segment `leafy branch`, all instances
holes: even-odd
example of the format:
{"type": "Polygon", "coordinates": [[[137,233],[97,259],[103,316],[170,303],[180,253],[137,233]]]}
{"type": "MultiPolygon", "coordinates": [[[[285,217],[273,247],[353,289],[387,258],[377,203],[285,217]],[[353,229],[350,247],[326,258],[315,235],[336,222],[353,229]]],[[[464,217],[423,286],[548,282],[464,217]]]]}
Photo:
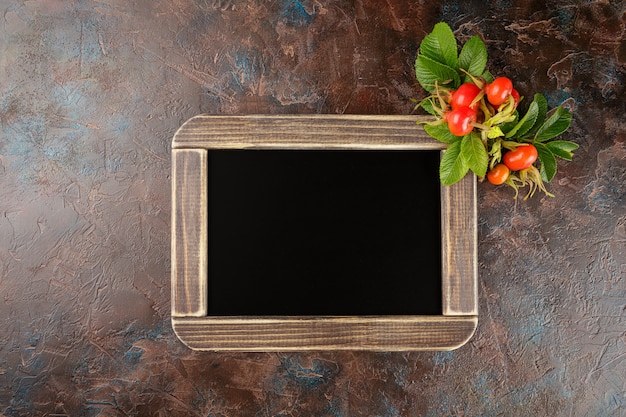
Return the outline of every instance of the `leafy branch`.
{"type": "Polygon", "coordinates": [[[471,38],[460,49],[451,28],[445,23],[439,22],[422,41],[415,62],[415,71],[418,82],[430,95],[415,105],[435,117],[434,121],[425,123],[424,129],[432,137],[449,145],[440,162],[440,179],[443,185],[453,185],[471,171],[482,180],[485,176],[494,184],[504,183],[514,188],[517,196],[518,188],[529,185],[529,198],[538,188],[550,196],[543,183],[553,180],[557,170],[557,158],[571,160],[578,145],[570,140],[554,140],[569,128],[572,116],[568,110],[561,106],[549,112],[547,102],[543,95],[537,93],[524,112],[520,112],[518,105],[523,99],[513,87],[512,82],[506,77],[494,78],[486,68],[488,58],[486,45],[478,35],[471,38]],[[506,163],[516,158],[518,153],[526,157],[524,164],[506,163]],[[492,180],[498,167],[498,179],[492,180]]]}

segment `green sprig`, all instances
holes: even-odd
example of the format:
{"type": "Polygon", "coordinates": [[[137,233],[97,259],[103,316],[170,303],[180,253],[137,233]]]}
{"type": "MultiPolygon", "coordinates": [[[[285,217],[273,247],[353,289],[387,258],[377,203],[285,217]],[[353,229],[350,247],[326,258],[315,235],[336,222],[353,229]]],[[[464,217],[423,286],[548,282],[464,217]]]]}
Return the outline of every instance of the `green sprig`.
{"type": "Polygon", "coordinates": [[[538,188],[550,195],[540,181],[549,182],[554,178],[557,168],[557,158],[571,160],[578,145],[573,142],[554,139],[569,128],[572,116],[568,110],[559,105],[550,115],[544,95],[536,94],[524,113],[520,113],[512,96],[497,109],[486,101],[482,91],[477,99],[482,117],[480,123],[474,123],[474,130],[461,138],[450,133],[444,116],[448,108],[445,99],[464,82],[471,82],[481,88],[493,81],[493,77],[486,68],[488,57],[486,45],[477,34],[462,45],[459,55],[457,41],[450,27],[444,21],[435,25],[431,33],[427,34],[422,41],[415,62],[415,71],[418,82],[431,95],[416,105],[435,117],[437,121],[424,124],[424,129],[432,137],[449,145],[440,163],[440,179],[443,185],[450,185],[462,179],[470,170],[481,178],[502,159],[503,151],[531,142],[538,150],[539,169],[535,168],[510,179],[507,183],[515,188],[527,184],[531,187],[530,196],[538,188]]]}

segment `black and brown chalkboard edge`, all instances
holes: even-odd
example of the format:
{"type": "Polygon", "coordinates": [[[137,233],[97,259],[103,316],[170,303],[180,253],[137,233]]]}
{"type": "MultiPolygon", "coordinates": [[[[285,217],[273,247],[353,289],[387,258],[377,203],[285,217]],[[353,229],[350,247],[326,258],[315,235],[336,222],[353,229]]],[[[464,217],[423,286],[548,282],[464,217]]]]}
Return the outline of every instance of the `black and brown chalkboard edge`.
{"type": "Polygon", "coordinates": [[[235,351],[371,350],[378,351],[451,350],[460,347],[470,339],[477,326],[477,229],[476,178],[472,174],[450,187],[441,187],[442,253],[442,316],[374,316],[220,317],[207,315],[207,267],[208,247],[207,154],[210,149],[330,149],[355,150],[445,150],[445,145],[428,136],[417,123],[418,116],[326,115],[265,115],[231,116],[199,115],[185,122],[175,134],[172,144],[172,238],[171,246],[172,322],[174,331],[183,343],[195,350],[235,351]]]}

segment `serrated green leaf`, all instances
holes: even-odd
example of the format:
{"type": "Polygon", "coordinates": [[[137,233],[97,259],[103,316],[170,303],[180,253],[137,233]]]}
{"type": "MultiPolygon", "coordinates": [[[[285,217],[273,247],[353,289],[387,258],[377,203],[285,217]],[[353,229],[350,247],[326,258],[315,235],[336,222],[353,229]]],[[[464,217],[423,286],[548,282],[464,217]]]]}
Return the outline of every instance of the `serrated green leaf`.
{"type": "Polygon", "coordinates": [[[558,141],[554,141],[546,142],[545,146],[556,156],[566,160],[572,160],[573,156],[573,151],[579,148],[579,145],[573,142],[569,141],[564,141],[560,140],[558,141]]]}
{"type": "Polygon", "coordinates": [[[462,138],[458,136],[453,135],[450,131],[446,124],[436,125],[430,125],[426,124],[423,129],[432,137],[444,143],[452,143],[461,140],[462,138]]]}
{"type": "Polygon", "coordinates": [[[461,141],[456,141],[449,146],[444,152],[440,164],[440,180],[443,185],[451,185],[462,179],[468,171],[469,168],[465,160],[461,155],[461,141]]]}
{"type": "Polygon", "coordinates": [[[477,35],[469,39],[463,46],[458,61],[458,66],[473,75],[480,76],[484,72],[487,61],[487,50],[485,45],[481,38],[477,35]]]}
{"type": "Polygon", "coordinates": [[[535,123],[528,132],[524,134],[528,137],[530,137],[536,134],[536,133],[542,125],[545,120],[548,109],[547,102],[545,98],[542,94],[536,93],[533,98],[533,102],[537,103],[538,109],[537,117],[535,123]]]}
{"type": "Polygon", "coordinates": [[[417,79],[422,87],[427,91],[432,92],[435,90],[435,81],[440,85],[448,85],[449,87],[456,88],[460,85],[460,78],[456,70],[448,66],[433,60],[423,55],[419,55],[416,60],[415,65],[415,70],[417,79]]]}
{"type": "Polygon", "coordinates": [[[463,137],[461,144],[461,155],[465,160],[468,166],[477,176],[482,177],[486,174],[489,158],[485,147],[481,139],[479,134],[473,132],[463,137]]]}
{"type": "Polygon", "coordinates": [[[557,162],[555,157],[552,152],[548,149],[546,145],[542,143],[534,143],[538,153],[538,158],[541,164],[540,171],[541,177],[544,182],[550,182],[556,174],[557,168],[557,162]]]}
{"type": "Polygon", "coordinates": [[[521,137],[529,131],[534,125],[537,119],[538,113],[538,105],[534,100],[530,105],[526,113],[519,121],[506,135],[507,138],[516,137],[521,137]]]}
{"type": "Polygon", "coordinates": [[[557,136],[566,131],[569,127],[572,116],[570,112],[563,107],[559,106],[553,114],[541,125],[536,134],[534,140],[537,142],[544,142],[557,136]]]}
{"type": "Polygon", "coordinates": [[[440,22],[435,25],[432,32],[425,36],[420,45],[420,52],[425,56],[435,61],[448,66],[456,70],[458,65],[457,44],[456,39],[450,27],[445,22],[440,22]]]}

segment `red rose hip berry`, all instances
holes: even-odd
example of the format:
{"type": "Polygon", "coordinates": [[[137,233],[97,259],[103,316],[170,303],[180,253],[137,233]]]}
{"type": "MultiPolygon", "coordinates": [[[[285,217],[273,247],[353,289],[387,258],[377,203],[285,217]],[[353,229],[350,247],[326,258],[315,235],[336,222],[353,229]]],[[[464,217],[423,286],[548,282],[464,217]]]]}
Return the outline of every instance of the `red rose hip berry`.
{"type": "Polygon", "coordinates": [[[537,160],[538,154],[537,150],[535,146],[531,144],[519,146],[514,150],[505,153],[502,159],[504,163],[509,169],[513,171],[517,171],[522,170],[528,168],[537,160]]]}
{"type": "Polygon", "coordinates": [[[472,104],[473,100],[477,97],[481,90],[478,86],[472,83],[463,83],[457,90],[452,93],[450,101],[450,106],[454,109],[465,106],[469,107],[475,111],[477,111],[479,106],[479,102],[472,104]]]}
{"type": "Polygon", "coordinates": [[[516,106],[519,104],[521,97],[518,91],[514,88],[513,88],[511,92],[511,96],[513,97],[515,106],[516,106]]]}
{"type": "Polygon", "coordinates": [[[495,106],[499,106],[507,101],[509,96],[513,90],[513,86],[512,82],[509,78],[505,77],[498,77],[491,83],[486,86],[485,91],[488,100],[491,104],[495,106]]]}
{"type": "Polygon", "coordinates": [[[494,185],[500,185],[504,183],[508,179],[510,172],[509,168],[503,164],[498,164],[487,173],[487,178],[490,183],[494,185]]]}
{"type": "Polygon", "coordinates": [[[469,133],[473,130],[472,122],[476,122],[476,112],[467,106],[463,106],[452,110],[446,114],[446,120],[448,124],[448,127],[451,133],[456,136],[463,136],[469,133]]]}

